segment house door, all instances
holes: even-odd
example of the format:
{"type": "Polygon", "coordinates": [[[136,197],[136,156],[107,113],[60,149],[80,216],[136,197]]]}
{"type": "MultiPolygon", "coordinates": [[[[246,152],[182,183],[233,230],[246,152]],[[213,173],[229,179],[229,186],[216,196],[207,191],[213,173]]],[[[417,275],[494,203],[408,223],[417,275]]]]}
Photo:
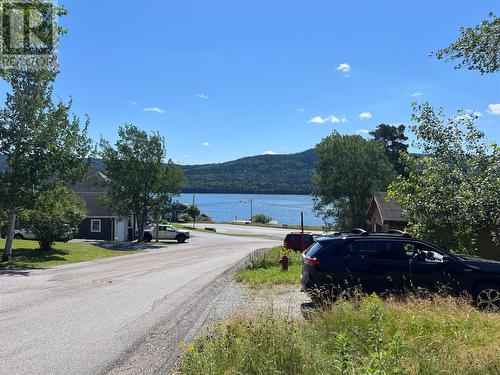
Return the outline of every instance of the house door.
{"type": "Polygon", "coordinates": [[[116,221],[116,232],[115,239],[118,241],[126,241],[128,236],[127,230],[128,228],[128,221],[123,219],[120,219],[116,221]]]}

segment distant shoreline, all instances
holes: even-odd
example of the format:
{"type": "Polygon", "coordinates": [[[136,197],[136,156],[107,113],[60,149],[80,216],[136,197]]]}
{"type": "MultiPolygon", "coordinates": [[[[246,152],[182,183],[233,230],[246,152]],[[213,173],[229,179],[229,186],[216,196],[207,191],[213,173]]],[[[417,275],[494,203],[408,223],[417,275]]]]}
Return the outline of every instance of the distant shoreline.
{"type": "Polygon", "coordinates": [[[258,192],[248,191],[250,192],[245,191],[241,192],[242,191],[235,192],[219,191],[213,192],[215,191],[181,191],[181,194],[226,194],[243,195],[241,194],[250,195],[280,195],[303,196],[312,196],[312,193],[307,193],[287,192],[258,192]]]}

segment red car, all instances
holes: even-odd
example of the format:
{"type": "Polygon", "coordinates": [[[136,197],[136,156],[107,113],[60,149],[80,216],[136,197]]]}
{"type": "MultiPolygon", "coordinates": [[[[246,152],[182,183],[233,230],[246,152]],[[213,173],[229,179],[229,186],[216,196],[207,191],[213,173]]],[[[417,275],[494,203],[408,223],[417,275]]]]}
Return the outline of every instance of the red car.
{"type": "Polygon", "coordinates": [[[287,234],[284,241],[284,246],[286,249],[298,251],[303,251],[309,248],[315,241],[318,234],[314,234],[309,232],[304,232],[303,234],[300,232],[292,232],[287,234]]]}

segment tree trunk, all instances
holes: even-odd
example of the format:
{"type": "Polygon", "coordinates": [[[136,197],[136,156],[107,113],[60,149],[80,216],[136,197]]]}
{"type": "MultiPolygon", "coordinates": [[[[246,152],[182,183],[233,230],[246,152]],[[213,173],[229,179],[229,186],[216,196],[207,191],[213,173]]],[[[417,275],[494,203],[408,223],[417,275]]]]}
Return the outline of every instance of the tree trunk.
{"type": "Polygon", "coordinates": [[[42,239],[38,241],[40,249],[41,250],[45,251],[49,251],[52,250],[53,241],[48,239],[42,239]]]}
{"type": "Polygon", "coordinates": [[[144,238],[144,229],[146,221],[147,215],[147,213],[142,213],[140,214],[140,218],[138,221],[138,242],[143,242],[144,238]]]}
{"type": "Polygon", "coordinates": [[[143,228],[144,226],[142,220],[142,215],[137,215],[137,239],[138,243],[144,242],[143,241],[143,228]]]}
{"type": "Polygon", "coordinates": [[[6,243],[4,251],[2,258],[2,262],[8,262],[12,261],[12,250],[13,242],[15,231],[15,227],[17,214],[16,210],[12,210],[10,214],[9,221],[9,225],[7,233],[6,243]]]}

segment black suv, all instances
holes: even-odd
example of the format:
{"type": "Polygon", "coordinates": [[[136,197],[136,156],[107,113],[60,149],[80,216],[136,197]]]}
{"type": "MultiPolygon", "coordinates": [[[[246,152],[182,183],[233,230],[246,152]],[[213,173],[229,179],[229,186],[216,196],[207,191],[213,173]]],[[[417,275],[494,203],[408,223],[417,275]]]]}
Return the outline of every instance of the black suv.
{"type": "Polygon", "coordinates": [[[445,289],[455,296],[465,292],[470,293],[478,307],[496,310],[500,309],[500,262],[483,259],[479,257],[451,254],[430,243],[416,239],[403,232],[394,231],[390,233],[370,233],[357,229],[352,232],[331,237],[320,237],[303,255],[303,264],[301,277],[302,289],[314,298],[326,294],[334,298],[340,294],[360,288],[367,293],[379,293],[389,292],[400,293],[421,288],[431,292],[445,289]]]}

